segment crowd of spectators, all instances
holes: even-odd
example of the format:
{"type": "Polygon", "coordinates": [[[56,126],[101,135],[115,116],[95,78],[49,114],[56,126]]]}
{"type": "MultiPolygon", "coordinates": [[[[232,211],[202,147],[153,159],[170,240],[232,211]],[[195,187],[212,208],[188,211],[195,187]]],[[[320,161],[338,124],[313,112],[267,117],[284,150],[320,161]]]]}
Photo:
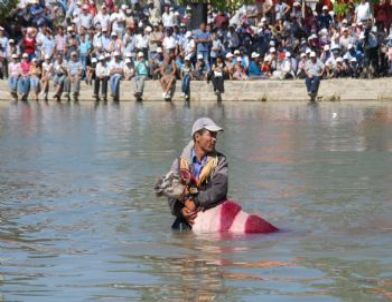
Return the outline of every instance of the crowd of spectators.
{"type": "Polygon", "coordinates": [[[289,79],[311,77],[312,63],[318,65],[320,78],[361,77],[376,77],[392,75],[392,8],[390,0],[383,0],[375,6],[365,0],[355,3],[349,0],[345,15],[334,14],[333,5],[327,0],[320,0],[313,8],[295,0],[266,0],[251,6],[245,6],[232,15],[209,6],[207,20],[194,30],[190,26],[192,9],[164,1],[160,7],[154,6],[154,1],[133,1],[117,5],[111,0],[99,4],[94,0],[22,0],[13,12],[9,22],[0,25],[0,77],[8,79],[11,94],[13,98],[27,99],[30,94],[37,100],[41,94],[47,100],[50,86],[54,92],[52,96],[60,101],[61,97],[78,99],[81,80],[92,86],[92,94],[97,99],[107,99],[109,91],[113,100],[118,100],[121,81],[134,80],[136,100],[142,98],[145,79],[155,79],[160,81],[163,98],[169,99],[173,96],[176,80],[182,80],[182,92],[187,100],[190,96],[190,81],[197,80],[211,82],[214,90],[218,95],[224,92],[224,79],[236,80],[289,79]]]}

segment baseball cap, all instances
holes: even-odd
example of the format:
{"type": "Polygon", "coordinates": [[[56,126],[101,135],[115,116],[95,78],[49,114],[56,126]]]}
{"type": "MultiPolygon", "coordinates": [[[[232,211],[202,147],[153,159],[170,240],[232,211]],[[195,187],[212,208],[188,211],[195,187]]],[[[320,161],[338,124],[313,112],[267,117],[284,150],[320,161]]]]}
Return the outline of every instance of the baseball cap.
{"type": "Polygon", "coordinates": [[[310,53],[310,57],[316,57],[316,53],[313,51],[311,52],[310,53]]]}
{"type": "Polygon", "coordinates": [[[194,123],[192,127],[192,136],[197,132],[203,129],[204,129],[208,130],[212,132],[216,132],[223,131],[223,129],[216,124],[213,120],[207,117],[204,117],[197,119],[194,123]]]}

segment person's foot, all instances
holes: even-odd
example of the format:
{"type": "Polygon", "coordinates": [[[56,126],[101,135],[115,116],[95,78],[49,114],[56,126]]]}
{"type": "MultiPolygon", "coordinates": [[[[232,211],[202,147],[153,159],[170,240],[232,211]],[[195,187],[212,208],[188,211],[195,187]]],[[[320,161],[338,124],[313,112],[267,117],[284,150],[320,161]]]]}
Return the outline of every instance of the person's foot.
{"type": "Polygon", "coordinates": [[[188,94],[186,94],[184,95],[185,101],[189,101],[190,97],[188,94]]]}
{"type": "Polygon", "coordinates": [[[167,95],[167,93],[165,92],[162,93],[162,98],[164,98],[165,99],[167,95]]]}

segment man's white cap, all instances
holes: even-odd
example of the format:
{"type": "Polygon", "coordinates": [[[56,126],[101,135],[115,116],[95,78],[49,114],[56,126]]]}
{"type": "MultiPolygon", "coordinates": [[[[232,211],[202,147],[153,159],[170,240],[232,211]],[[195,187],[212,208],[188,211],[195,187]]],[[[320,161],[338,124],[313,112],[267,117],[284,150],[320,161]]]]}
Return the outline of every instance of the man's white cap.
{"type": "Polygon", "coordinates": [[[301,6],[299,2],[297,1],[296,0],[293,4],[293,6],[301,6]]]}
{"type": "Polygon", "coordinates": [[[28,54],[27,53],[23,53],[22,57],[24,58],[28,58],[28,54]]]}
{"type": "Polygon", "coordinates": [[[11,43],[15,43],[15,40],[13,39],[9,39],[8,43],[11,44],[11,43]]]}
{"type": "Polygon", "coordinates": [[[4,27],[0,26],[0,30],[3,31],[4,31],[4,27]]]}
{"type": "Polygon", "coordinates": [[[336,60],[336,62],[343,62],[343,58],[342,57],[338,57],[336,60]]]}
{"type": "Polygon", "coordinates": [[[236,58],[237,62],[242,62],[242,58],[241,57],[237,57],[239,58],[236,58]]]}
{"type": "Polygon", "coordinates": [[[310,53],[310,57],[316,57],[316,53],[313,51],[311,52],[310,53]]]}
{"type": "Polygon", "coordinates": [[[129,9],[128,5],[124,4],[122,4],[121,7],[122,10],[126,10],[128,7],[129,9]]]}
{"type": "Polygon", "coordinates": [[[260,22],[264,23],[268,21],[267,20],[265,17],[263,17],[260,22]]]}
{"type": "Polygon", "coordinates": [[[132,53],[131,52],[127,52],[123,55],[126,57],[132,57],[132,53]]]}
{"type": "Polygon", "coordinates": [[[350,62],[357,62],[357,59],[354,57],[353,56],[350,60],[350,62]]]}
{"type": "Polygon", "coordinates": [[[110,53],[105,53],[105,58],[111,58],[111,57],[110,53]]]}
{"type": "Polygon", "coordinates": [[[301,53],[300,56],[301,58],[306,57],[306,54],[305,53],[301,53]]]}
{"type": "Polygon", "coordinates": [[[50,55],[46,54],[44,57],[45,61],[46,60],[50,59],[50,55]]]}
{"type": "Polygon", "coordinates": [[[239,55],[240,53],[241,52],[237,49],[235,50],[234,51],[234,55],[239,55]]]}
{"type": "Polygon", "coordinates": [[[322,10],[328,10],[328,6],[326,5],[325,4],[322,8],[322,10]]]}
{"type": "Polygon", "coordinates": [[[213,120],[207,117],[203,117],[198,119],[194,122],[194,123],[192,127],[192,136],[197,132],[203,129],[205,129],[212,132],[216,132],[223,131],[223,129],[216,124],[213,120]]]}
{"type": "Polygon", "coordinates": [[[275,44],[276,46],[275,41],[270,41],[269,44],[271,46],[275,46],[275,44]]]}
{"type": "Polygon", "coordinates": [[[226,58],[232,58],[233,56],[234,55],[230,52],[226,54],[226,58]]]}
{"type": "Polygon", "coordinates": [[[268,55],[264,57],[264,62],[270,62],[272,59],[273,58],[269,55],[268,55]]]}
{"type": "Polygon", "coordinates": [[[289,58],[291,57],[291,53],[290,52],[286,52],[285,55],[288,59],[289,58]]]}
{"type": "Polygon", "coordinates": [[[343,23],[348,23],[347,19],[343,19],[342,22],[343,23]]]}
{"type": "Polygon", "coordinates": [[[189,61],[191,60],[192,56],[191,54],[187,54],[189,55],[185,56],[184,60],[189,61]]]}
{"type": "Polygon", "coordinates": [[[271,53],[277,52],[276,51],[275,47],[271,47],[269,50],[270,54],[271,53]]]}
{"type": "Polygon", "coordinates": [[[315,34],[311,34],[308,39],[308,40],[317,39],[317,35],[315,34]]]}
{"type": "Polygon", "coordinates": [[[152,31],[152,28],[149,26],[148,25],[145,29],[145,31],[150,32],[152,31]]]}
{"type": "Polygon", "coordinates": [[[130,58],[126,58],[125,61],[125,63],[130,63],[131,61],[131,59],[130,58]]]}
{"type": "Polygon", "coordinates": [[[73,31],[74,30],[73,26],[68,26],[67,29],[67,31],[73,31]]]}
{"type": "Polygon", "coordinates": [[[204,59],[203,55],[199,53],[197,56],[197,59],[204,59]]]}
{"type": "Polygon", "coordinates": [[[18,54],[12,54],[12,58],[18,58],[18,54]]]}
{"type": "Polygon", "coordinates": [[[324,51],[326,51],[330,50],[330,46],[328,44],[324,46],[324,51]]]}
{"type": "Polygon", "coordinates": [[[98,61],[101,61],[105,60],[105,56],[104,55],[100,55],[98,59],[100,60],[98,61]]]}
{"type": "Polygon", "coordinates": [[[252,52],[251,57],[252,58],[258,58],[260,55],[256,52],[252,52]]]}
{"type": "Polygon", "coordinates": [[[187,31],[185,35],[186,38],[192,37],[192,32],[191,31],[187,31]]]}
{"type": "Polygon", "coordinates": [[[111,31],[111,36],[118,36],[116,32],[114,30],[112,33],[111,31]]]}
{"type": "Polygon", "coordinates": [[[352,49],[354,47],[352,43],[349,43],[348,45],[348,49],[352,49]]]}
{"type": "Polygon", "coordinates": [[[157,49],[157,53],[162,53],[163,51],[161,47],[158,47],[157,49]]]}
{"type": "Polygon", "coordinates": [[[138,52],[137,56],[140,57],[144,57],[144,53],[142,52],[138,52]]]}
{"type": "Polygon", "coordinates": [[[120,56],[120,53],[118,51],[114,51],[116,52],[113,52],[113,56],[120,56]]]}
{"type": "Polygon", "coordinates": [[[91,61],[92,63],[96,63],[97,61],[97,59],[96,58],[92,58],[91,61]]]}
{"type": "Polygon", "coordinates": [[[310,54],[312,52],[310,48],[306,48],[306,49],[305,53],[308,54],[310,54]]]}

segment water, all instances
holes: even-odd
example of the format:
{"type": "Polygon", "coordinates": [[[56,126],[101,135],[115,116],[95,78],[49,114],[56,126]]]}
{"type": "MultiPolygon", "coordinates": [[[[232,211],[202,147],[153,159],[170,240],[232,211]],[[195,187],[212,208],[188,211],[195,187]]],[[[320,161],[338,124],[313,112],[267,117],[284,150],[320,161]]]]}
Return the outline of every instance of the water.
{"type": "Polygon", "coordinates": [[[392,103],[321,103],[318,107],[301,103],[246,103],[217,105],[213,103],[195,104],[190,107],[158,103],[107,105],[80,104],[15,104],[1,103],[0,111],[0,301],[274,301],[388,301],[392,299],[392,202],[392,103]],[[156,178],[167,171],[172,161],[188,141],[192,122],[201,115],[209,115],[225,128],[225,132],[219,135],[218,148],[227,155],[230,165],[230,197],[240,201],[245,210],[258,213],[282,229],[281,233],[265,236],[232,236],[176,234],[169,229],[172,221],[165,199],[156,199],[152,190],[156,178]]]}

